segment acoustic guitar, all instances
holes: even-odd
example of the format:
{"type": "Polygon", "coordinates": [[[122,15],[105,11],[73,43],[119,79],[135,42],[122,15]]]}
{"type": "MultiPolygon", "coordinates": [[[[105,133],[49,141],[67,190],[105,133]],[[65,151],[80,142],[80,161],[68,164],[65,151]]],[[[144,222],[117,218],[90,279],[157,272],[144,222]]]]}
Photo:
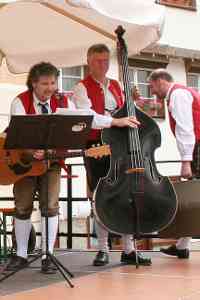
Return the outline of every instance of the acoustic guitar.
{"type": "Polygon", "coordinates": [[[44,160],[38,160],[34,159],[32,152],[27,150],[17,150],[19,149],[8,150],[4,148],[6,134],[2,133],[0,136],[0,185],[9,185],[14,183],[26,176],[39,176],[45,173],[47,169],[47,165],[45,161],[46,159],[53,160],[59,160],[67,158],[78,157],[83,156],[92,157],[97,159],[111,154],[109,145],[105,145],[92,147],[84,151],[82,150],[60,150],[50,151],[45,154],[44,160]]]}

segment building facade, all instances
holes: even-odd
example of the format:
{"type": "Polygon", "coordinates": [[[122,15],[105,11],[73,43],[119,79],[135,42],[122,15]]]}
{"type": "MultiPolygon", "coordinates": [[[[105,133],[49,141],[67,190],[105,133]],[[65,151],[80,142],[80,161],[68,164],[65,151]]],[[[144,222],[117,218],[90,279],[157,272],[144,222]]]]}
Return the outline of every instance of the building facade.
{"type": "MultiPolygon", "coordinates": [[[[131,85],[137,85],[142,96],[146,99],[145,103],[146,107],[154,117],[160,128],[162,137],[162,144],[160,148],[156,150],[156,160],[179,160],[179,155],[176,146],[176,142],[170,131],[166,104],[162,103],[162,108],[161,112],[151,108],[152,103],[157,100],[151,97],[147,82],[147,78],[150,72],[158,67],[167,68],[172,74],[176,81],[193,87],[200,91],[200,40],[198,37],[198,32],[200,21],[200,0],[191,0],[187,1],[181,0],[177,1],[169,0],[167,1],[157,0],[158,5],[166,5],[166,20],[162,37],[159,42],[150,46],[137,55],[129,58],[129,64],[131,85]]],[[[26,74],[22,75],[13,75],[9,73],[5,64],[0,69],[0,95],[1,99],[0,106],[0,130],[2,131],[7,126],[9,119],[9,109],[11,101],[20,91],[24,90],[25,86],[26,74]]],[[[59,80],[59,89],[66,91],[70,94],[74,85],[87,73],[87,66],[75,66],[70,68],[62,68],[59,80]]],[[[179,174],[180,165],[176,163],[172,164],[163,164],[158,165],[159,171],[165,175],[175,175],[179,174]]],[[[118,78],[118,65],[115,57],[113,55],[109,72],[110,77],[118,78]]],[[[12,187],[4,187],[0,186],[0,196],[12,195],[12,187]]],[[[81,190],[76,188],[80,193],[77,197],[86,193],[86,187],[81,190]]],[[[63,182],[61,195],[65,195],[66,186],[63,182]]],[[[74,212],[75,215],[81,213],[78,204],[74,212]]],[[[76,169],[80,176],[85,176],[83,170],[76,169]]],[[[83,179],[83,185],[85,185],[85,179],[83,179]]]]}

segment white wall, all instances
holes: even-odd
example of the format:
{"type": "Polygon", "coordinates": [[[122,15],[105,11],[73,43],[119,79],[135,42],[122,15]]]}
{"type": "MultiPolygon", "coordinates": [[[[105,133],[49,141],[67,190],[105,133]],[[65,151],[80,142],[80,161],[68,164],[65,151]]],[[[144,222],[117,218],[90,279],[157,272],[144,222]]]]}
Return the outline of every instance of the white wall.
{"type": "Polygon", "coordinates": [[[187,49],[200,50],[200,39],[198,38],[198,34],[200,27],[200,0],[197,0],[197,11],[193,11],[168,7],[166,7],[166,18],[163,35],[159,43],[169,45],[174,47],[178,47],[187,49]]]}
{"type": "Polygon", "coordinates": [[[25,86],[21,85],[7,84],[2,84],[1,82],[0,87],[0,116],[1,120],[0,125],[0,132],[3,131],[8,124],[9,117],[8,119],[8,117],[10,113],[10,106],[12,101],[19,93],[25,89],[25,86]]]}
{"type": "Polygon", "coordinates": [[[183,59],[179,58],[170,58],[168,66],[167,65],[167,70],[171,73],[173,77],[175,82],[180,82],[178,83],[186,84],[186,74],[185,65],[183,59]]]}
{"type": "MultiPolygon", "coordinates": [[[[24,86],[20,85],[4,84],[0,84],[0,132],[1,132],[8,126],[9,118],[10,105],[13,98],[19,93],[24,90],[24,86]]],[[[0,186],[0,197],[11,197],[12,195],[12,186],[0,186]]],[[[0,207],[4,207],[6,204],[6,207],[11,206],[13,206],[13,203],[9,202],[5,203],[4,202],[0,202],[0,207]]]]}

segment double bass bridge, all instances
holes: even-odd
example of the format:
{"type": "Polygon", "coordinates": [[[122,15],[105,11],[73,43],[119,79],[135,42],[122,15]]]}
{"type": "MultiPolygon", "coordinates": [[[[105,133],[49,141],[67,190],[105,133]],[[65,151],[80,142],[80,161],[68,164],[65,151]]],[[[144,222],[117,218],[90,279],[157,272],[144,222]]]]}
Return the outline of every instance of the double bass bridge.
{"type": "Polygon", "coordinates": [[[138,174],[144,173],[145,169],[143,168],[130,168],[126,170],[125,173],[127,174],[140,173],[138,174]]]}

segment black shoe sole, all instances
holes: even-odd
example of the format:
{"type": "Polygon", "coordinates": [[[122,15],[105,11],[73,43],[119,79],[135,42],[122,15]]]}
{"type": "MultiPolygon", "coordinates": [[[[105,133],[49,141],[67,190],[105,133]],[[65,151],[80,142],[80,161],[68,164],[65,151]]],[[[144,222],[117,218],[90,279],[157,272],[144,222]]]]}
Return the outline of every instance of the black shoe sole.
{"type": "Polygon", "coordinates": [[[189,256],[178,256],[179,259],[189,259],[189,256]]]}
{"type": "Polygon", "coordinates": [[[176,257],[180,259],[189,259],[189,255],[183,256],[179,254],[175,254],[174,252],[174,254],[170,253],[172,254],[168,253],[164,252],[166,251],[160,250],[161,253],[172,257],[176,257]]]}

